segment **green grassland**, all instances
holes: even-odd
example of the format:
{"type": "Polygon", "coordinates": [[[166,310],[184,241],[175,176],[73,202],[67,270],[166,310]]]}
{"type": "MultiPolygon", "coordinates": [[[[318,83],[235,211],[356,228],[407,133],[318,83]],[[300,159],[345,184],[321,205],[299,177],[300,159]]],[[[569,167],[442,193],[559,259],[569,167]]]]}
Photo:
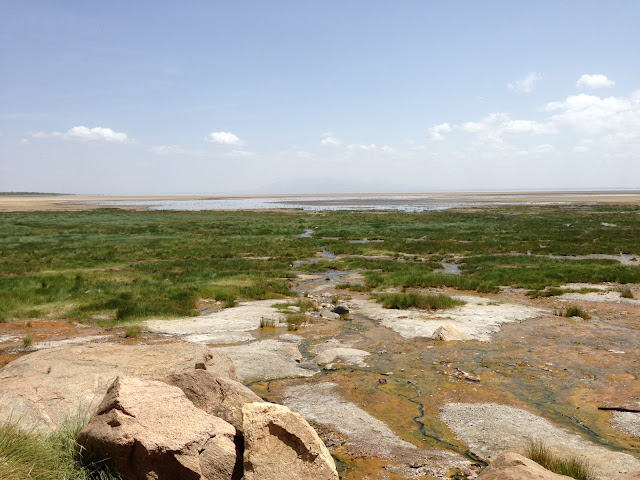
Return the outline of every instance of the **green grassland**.
{"type": "Polygon", "coordinates": [[[640,208],[621,206],[524,206],[418,213],[380,212],[165,212],[107,209],[79,212],[0,213],[0,320],[41,317],[80,319],[107,317],[117,321],[154,317],[169,318],[196,314],[200,299],[220,300],[232,306],[237,300],[275,298],[292,295],[288,280],[300,270],[359,270],[365,274],[366,284],[353,289],[383,289],[390,286],[407,287],[446,286],[489,293],[504,285],[540,290],[570,282],[640,283],[640,267],[625,266],[612,259],[574,259],[571,255],[626,253],[640,256],[640,208]],[[293,262],[311,258],[323,247],[343,257],[294,268],[293,262]],[[461,267],[462,275],[438,273],[439,261],[454,259],[461,267]],[[311,238],[299,238],[307,228],[315,230],[311,238]],[[383,241],[369,243],[350,243],[364,238],[383,241]],[[548,255],[559,255],[567,258],[552,258],[548,255]]]}

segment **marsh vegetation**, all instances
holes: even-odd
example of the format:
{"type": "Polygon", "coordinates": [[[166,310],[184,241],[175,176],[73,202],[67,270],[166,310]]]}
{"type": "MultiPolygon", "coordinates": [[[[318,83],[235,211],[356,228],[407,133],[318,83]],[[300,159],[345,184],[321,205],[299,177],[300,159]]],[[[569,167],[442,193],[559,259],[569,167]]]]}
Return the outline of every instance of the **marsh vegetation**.
{"type": "Polygon", "coordinates": [[[364,274],[364,285],[341,285],[356,291],[390,288],[443,287],[496,293],[502,285],[536,290],[536,297],[557,294],[552,288],[571,282],[612,282],[623,283],[640,282],[640,267],[622,264],[614,258],[574,258],[591,254],[639,254],[637,221],[640,209],[633,207],[521,207],[415,213],[326,212],[321,214],[302,212],[159,212],[107,209],[79,212],[42,212],[1,213],[0,220],[0,319],[27,318],[109,319],[118,322],[147,318],[167,318],[196,315],[201,301],[212,300],[231,307],[238,299],[270,299],[292,295],[287,281],[299,271],[357,270],[364,274]],[[293,262],[313,257],[324,247],[339,257],[293,268],[293,262]],[[458,264],[461,275],[440,272],[442,259],[458,264]],[[311,237],[299,237],[311,228],[316,233],[311,237]],[[357,242],[364,238],[376,238],[377,242],[357,242]],[[603,226],[603,222],[617,225],[613,228],[603,226]]]}

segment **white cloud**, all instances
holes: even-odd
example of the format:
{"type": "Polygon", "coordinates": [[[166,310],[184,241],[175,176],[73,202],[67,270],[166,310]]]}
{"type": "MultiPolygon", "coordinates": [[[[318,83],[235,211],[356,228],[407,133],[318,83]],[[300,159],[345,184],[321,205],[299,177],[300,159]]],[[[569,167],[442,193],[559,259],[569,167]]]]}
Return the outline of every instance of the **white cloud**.
{"type": "Polygon", "coordinates": [[[126,133],[121,132],[117,132],[109,128],[99,127],[90,128],[85,126],[74,126],[66,132],[54,132],[50,133],[44,132],[33,132],[30,137],[39,139],[50,138],[60,138],[64,140],[87,142],[110,143],[130,143],[131,141],[126,133]]]}
{"type": "Polygon", "coordinates": [[[340,146],[343,142],[343,140],[337,137],[332,133],[331,132],[327,132],[322,135],[322,137],[321,144],[325,146],[340,146]]]}
{"type": "Polygon", "coordinates": [[[150,150],[154,153],[161,156],[170,155],[197,156],[210,156],[210,153],[199,150],[190,150],[186,149],[179,145],[160,145],[151,147],[150,150]]]}
{"type": "Polygon", "coordinates": [[[589,149],[585,146],[581,145],[576,145],[578,146],[574,146],[572,150],[575,153],[584,153],[588,152],[589,149]]]}
{"type": "Polygon", "coordinates": [[[610,87],[615,85],[615,81],[608,79],[605,75],[599,74],[590,75],[588,74],[584,74],[576,81],[576,86],[579,88],[587,88],[592,89],[610,87]]]}
{"type": "Polygon", "coordinates": [[[534,147],[529,151],[532,153],[543,154],[547,154],[555,151],[556,149],[553,145],[546,143],[548,144],[544,144],[538,145],[534,147]]]}
{"type": "Polygon", "coordinates": [[[257,154],[254,152],[242,150],[235,150],[235,149],[231,151],[228,155],[234,157],[249,157],[254,156],[257,154]]]}
{"type": "Polygon", "coordinates": [[[550,125],[528,120],[506,120],[498,127],[502,133],[511,134],[530,134],[535,135],[553,132],[553,129],[550,125]]]}
{"type": "Polygon", "coordinates": [[[230,132],[225,132],[221,131],[219,132],[211,132],[205,137],[205,141],[216,144],[221,145],[231,145],[238,146],[242,145],[240,138],[236,135],[230,132]]]}
{"type": "Polygon", "coordinates": [[[354,143],[347,146],[348,151],[349,150],[356,150],[365,151],[376,150],[377,148],[376,144],[371,143],[371,144],[354,143]]]}
{"type": "Polygon", "coordinates": [[[536,72],[532,72],[523,78],[513,82],[509,83],[507,86],[509,90],[522,93],[528,93],[532,92],[535,88],[535,84],[542,79],[542,75],[536,72]]]}
{"type": "Polygon", "coordinates": [[[28,139],[26,138],[22,138],[19,143],[21,144],[19,145],[26,145],[30,143],[28,139]]]}
{"type": "Polygon", "coordinates": [[[429,137],[433,140],[444,140],[444,134],[449,133],[453,130],[449,123],[441,123],[443,124],[434,125],[428,129],[428,133],[429,137]]]}
{"type": "Polygon", "coordinates": [[[557,125],[567,125],[577,131],[592,134],[609,134],[621,139],[640,139],[640,90],[629,97],[610,97],[602,98],[597,96],[582,94],[567,97],[565,101],[548,103],[543,109],[553,113],[550,121],[557,125]]]}
{"type": "Polygon", "coordinates": [[[553,125],[546,123],[542,123],[530,120],[512,119],[505,113],[493,113],[488,115],[479,122],[466,122],[452,127],[468,133],[476,134],[477,138],[483,142],[502,143],[504,135],[538,135],[552,133],[556,130],[553,125]]]}

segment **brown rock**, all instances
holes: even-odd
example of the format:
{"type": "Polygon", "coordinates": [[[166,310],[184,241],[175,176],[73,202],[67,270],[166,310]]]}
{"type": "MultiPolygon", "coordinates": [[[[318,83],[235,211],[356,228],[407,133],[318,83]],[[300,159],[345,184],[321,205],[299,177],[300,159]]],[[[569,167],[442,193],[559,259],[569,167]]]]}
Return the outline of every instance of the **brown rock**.
{"type": "Polygon", "coordinates": [[[263,402],[245,404],[243,408],[243,420],[245,440],[244,465],[244,480],[280,480],[285,478],[311,480],[339,480],[333,459],[313,428],[298,414],[290,411],[287,407],[263,402]]]}
{"type": "Polygon", "coordinates": [[[118,375],[128,375],[151,379],[161,379],[171,374],[194,370],[197,363],[201,363],[209,374],[236,379],[235,370],[231,361],[226,355],[203,345],[184,343],[145,345],[131,345],[99,344],[66,346],[30,353],[10,363],[0,370],[0,423],[8,419],[16,420],[24,429],[53,430],[70,416],[79,414],[91,416],[103,398],[108,387],[118,375]]]}
{"type": "Polygon", "coordinates": [[[570,477],[557,474],[545,469],[537,463],[519,454],[512,452],[507,452],[497,456],[486,469],[483,470],[477,478],[480,480],[570,480],[570,477]]]}
{"type": "Polygon", "coordinates": [[[124,376],[117,378],[109,388],[98,410],[98,414],[83,428],[78,437],[78,443],[84,447],[88,456],[96,460],[106,461],[115,466],[124,478],[139,480],[167,480],[198,479],[205,480],[240,479],[242,475],[240,459],[233,440],[236,430],[222,419],[209,415],[192,404],[180,389],[162,382],[124,376]]]}
{"type": "Polygon", "coordinates": [[[208,413],[223,419],[235,427],[239,432],[243,432],[243,425],[242,406],[247,403],[262,402],[261,398],[244,385],[228,378],[213,376],[202,370],[195,370],[169,376],[165,381],[169,384],[180,388],[194,405],[208,413]]]}
{"type": "Polygon", "coordinates": [[[431,337],[431,338],[435,340],[446,341],[457,341],[470,340],[473,338],[468,333],[461,330],[453,326],[449,325],[442,325],[435,330],[431,337]]]}

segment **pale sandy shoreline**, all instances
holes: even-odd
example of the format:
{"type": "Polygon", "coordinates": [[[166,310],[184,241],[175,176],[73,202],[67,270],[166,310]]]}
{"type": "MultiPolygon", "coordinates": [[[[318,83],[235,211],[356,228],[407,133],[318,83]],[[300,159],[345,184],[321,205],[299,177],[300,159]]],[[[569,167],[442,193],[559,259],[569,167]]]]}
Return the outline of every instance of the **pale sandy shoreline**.
{"type": "MultiPolygon", "coordinates": [[[[422,193],[360,193],[338,194],[298,194],[194,195],[0,195],[0,211],[63,211],[101,209],[101,205],[91,203],[122,201],[122,202],[215,200],[239,198],[267,198],[273,200],[294,198],[301,201],[316,199],[326,200],[352,198],[375,198],[388,199],[409,197],[428,199],[433,202],[456,202],[489,204],[500,203],[567,203],[578,204],[589,203],[629,205],[640,205],[640,190],[588,190],[590,191],[506,192],[480,192],[422,193]]],[[[140,209],[140,206],[120,206],[117,208],[132,209],[140,209]]]]}

